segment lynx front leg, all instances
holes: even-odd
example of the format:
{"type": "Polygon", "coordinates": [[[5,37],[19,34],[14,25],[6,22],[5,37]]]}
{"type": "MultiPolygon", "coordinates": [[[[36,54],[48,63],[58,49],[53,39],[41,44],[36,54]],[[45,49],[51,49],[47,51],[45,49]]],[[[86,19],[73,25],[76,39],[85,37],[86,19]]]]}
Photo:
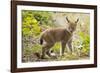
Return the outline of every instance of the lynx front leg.
{"type": "Polygon", "coordinates": [[[72,53],[73,49],[72,48],[72,38],[68,43],[68,47],[71,53],[72,53]]]}
{"type": "Polygon", "coordinates": [[[64,54],[65,49],[66,45],[66,42],[61,42],[62,47],[60,51],[60,56],[63,56],[64,54]]]}

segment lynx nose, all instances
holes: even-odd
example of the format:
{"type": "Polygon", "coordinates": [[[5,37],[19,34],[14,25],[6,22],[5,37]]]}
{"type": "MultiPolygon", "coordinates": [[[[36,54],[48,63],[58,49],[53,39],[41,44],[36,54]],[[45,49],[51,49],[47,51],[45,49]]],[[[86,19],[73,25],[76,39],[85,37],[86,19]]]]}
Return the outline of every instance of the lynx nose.
{"type": "Polygon", "coordinates": [[[74,32],[73,31],[70,27],[69,31],[70,29],[70,32],[74,32]]]}

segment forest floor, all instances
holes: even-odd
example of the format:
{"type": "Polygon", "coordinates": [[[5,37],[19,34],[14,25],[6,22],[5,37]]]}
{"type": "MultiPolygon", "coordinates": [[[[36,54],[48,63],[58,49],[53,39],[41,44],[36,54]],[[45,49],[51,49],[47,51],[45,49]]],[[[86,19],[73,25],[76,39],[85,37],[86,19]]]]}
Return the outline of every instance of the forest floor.
{"type": "Polygon", "coordinates": [[[58,55],[49,57],[49,56],[46,55],[44,59],[43,59],[36,57],[31,57],[31,60],[25,62],[41,62],[54,61],[66,61],[79,60],[86,60],[90,58],[90,57],[86,55],[80,54],[80,56],[75,53],[70,54],[72,53],[66,53],[62,56],[58,55]]]}

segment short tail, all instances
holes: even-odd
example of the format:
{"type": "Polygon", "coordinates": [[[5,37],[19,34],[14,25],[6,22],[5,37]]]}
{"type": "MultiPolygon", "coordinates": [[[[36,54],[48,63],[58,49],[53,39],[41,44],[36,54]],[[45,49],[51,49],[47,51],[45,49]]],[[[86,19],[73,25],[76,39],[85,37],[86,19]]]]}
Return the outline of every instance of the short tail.
{"type": "Polygon", "coordinates": [[[40,41],[41,46],[43,43],[43,38],[41,36],[40,41]]]}

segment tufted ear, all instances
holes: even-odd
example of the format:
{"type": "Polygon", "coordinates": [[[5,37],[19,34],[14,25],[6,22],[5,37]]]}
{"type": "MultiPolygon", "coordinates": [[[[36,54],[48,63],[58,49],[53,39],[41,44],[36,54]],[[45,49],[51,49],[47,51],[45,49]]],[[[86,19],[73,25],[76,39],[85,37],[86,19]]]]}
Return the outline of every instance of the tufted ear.
{"type": "Polygon", "coordinates": [[[78,23],[79,19],[79,18],[74,22],[77,23],[78,23]]]}
{"type": "Polygon", "coordinates": [[[69,23],[70,22],[68,18],[66,17],[67,22],[69,23]]]}

